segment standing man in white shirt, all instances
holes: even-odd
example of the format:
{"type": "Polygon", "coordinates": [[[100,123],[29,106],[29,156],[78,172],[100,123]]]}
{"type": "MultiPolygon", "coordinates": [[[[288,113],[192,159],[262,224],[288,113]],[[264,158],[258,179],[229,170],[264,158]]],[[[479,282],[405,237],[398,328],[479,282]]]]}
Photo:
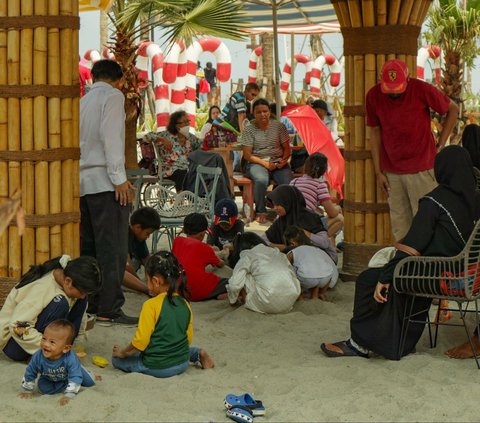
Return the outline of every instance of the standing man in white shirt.
{"type": "Polygon", "coordinates": [[[124,95],[118,88],[123,75],[121,68],[116,62],[109,60],[100,60],[94,64],[91,71],[94,84],[89,93],[82,98],[80,104],[80,193],[82,254],[96,257],[102,270],[102,288],[98,294],[89,299],[88,313],[97,314],[97,323],[107,325],[115,324],[136,325],[139,319],[124,315],[121,308],[125,301],[122,286],[128,251],[128,220],[132,186],[126,179],[124,150],[125,142],[125,124],[124,95]]]}

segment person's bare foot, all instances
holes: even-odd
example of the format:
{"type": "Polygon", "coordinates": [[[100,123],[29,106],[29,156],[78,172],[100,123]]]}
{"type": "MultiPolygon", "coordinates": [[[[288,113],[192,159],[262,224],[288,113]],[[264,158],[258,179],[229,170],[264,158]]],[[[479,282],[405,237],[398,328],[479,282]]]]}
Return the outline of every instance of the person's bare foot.
{"type": "MultiPolygon", "coordinates": [[[[445,352],[448,357],[456,359],[464,359],[473,358],[474,356],[469,342],[468,341],[463,344],[459,346],[452,348],[445,352]]],[[[480,342],[478,337],[479,336],[475,335],[472,337],[472,341],[478,355],[480,348],[480,342]]]]}
{"type": "Polygon", "coordinates": [[[227,300],[228,298],[228,293],[222,293],[224,294],[220,294],[215,298],[218,300],[227,300]]]}
{"type": "Polygon", "coordinates": [[[215,365],[212,358],[211,358],[205,350],[201,349],[200,350],[199,355],[201,364],[203,369],[207,369],[214,368],[215,365]]]}

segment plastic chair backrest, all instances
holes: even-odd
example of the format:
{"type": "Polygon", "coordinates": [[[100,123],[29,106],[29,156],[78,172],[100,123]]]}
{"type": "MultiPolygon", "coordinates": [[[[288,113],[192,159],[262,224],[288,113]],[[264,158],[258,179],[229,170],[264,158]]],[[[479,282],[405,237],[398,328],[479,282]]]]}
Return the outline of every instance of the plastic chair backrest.
{"type": "Polygon", "coordinates": [[[219,167],[207,167],[199,164],[196,169],[195,190],[194,189],[195,197],[195,211],[200,213],[204,212],[208,213],[209,220],[213,220],[216,194],[218,181],[223,169],[219,167]],[[200,190],[202,188],[205,195],[201,202],[200,190]]]}

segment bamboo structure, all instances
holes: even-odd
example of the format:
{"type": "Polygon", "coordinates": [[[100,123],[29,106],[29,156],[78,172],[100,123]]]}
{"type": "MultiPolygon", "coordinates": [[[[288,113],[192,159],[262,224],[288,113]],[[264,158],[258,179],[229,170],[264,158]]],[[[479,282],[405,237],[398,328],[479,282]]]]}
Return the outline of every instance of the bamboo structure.
{"type": "Polygon", "coordinates": [[[344,113],[345,119],[345,153],[346,167],[345,190],[345,245],[343,266],[344,278],[357,275],[365,268],[372,255],[379,249],[392,244],[393,240],[391,232],[388,203],[377,184],[370,149],[370,135],[365,123],[365,98],[367,93],[378,81],[381,68],[386,60],[398,58],[407,62],[411,77],[416,75],[417,40],[420,33],[420,28],[433,0],[331,0],[340,23],[344,41],[345,69],[346,76],[344,113]]]}
{"type": "Polygon", "coordinates": [[[26,227],[23,237],[19,237],[14,221],[10,222],[8,230],[0,236],[0,282],[17,278],[33,264],[38,264],[63,253],[79,256],[79,175],[78,171],[79,149],[79,106],[78,41],[79,20],[78,13],[78,0],[0,0],[0,204],[17,190],[21,189],[21,203],[24,210],[26,227]]]}

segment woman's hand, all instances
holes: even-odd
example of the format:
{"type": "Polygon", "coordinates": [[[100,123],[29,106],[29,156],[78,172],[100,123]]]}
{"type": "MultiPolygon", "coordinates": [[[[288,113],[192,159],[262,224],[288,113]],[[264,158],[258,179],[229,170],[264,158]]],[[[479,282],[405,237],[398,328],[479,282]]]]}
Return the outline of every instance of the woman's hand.
{"type": "Polygon", "coordinates": [[[390,283],[384,283],[378,282],[376,286],[374,294],[374,298],[378,303],[382,304],[388,301],[388,297],[389,293],[390,283]]]}
{"type": "Polygon", "coordinates": [[[119,346],[118,345],[114,345],[112,353],[113,358],[114,357],[121,358],[125,358],[126,356],[123,349],[119,346]]]}
{"type": "Polygon", "coordinates": [[[263,165],[267,170],[272,171],[276,169],[276,163],[275,163],[268,161],[263,161],[263,165]]]}
{"type": "Polygon", "coordinates": [[[173,143],[166,138],[164,137],[157,137],[157,141],[160,145],[161,143],[165,149],[170,152],[173,148],[173,143]]]}
{"type": "Polygon", "coordinates": [[[286,166],[287,164],[289,159],[287,157],[286,159],[282,159],[280,162],[276,163],[277,170],[278,169],[280,169],[286,166]]]}

